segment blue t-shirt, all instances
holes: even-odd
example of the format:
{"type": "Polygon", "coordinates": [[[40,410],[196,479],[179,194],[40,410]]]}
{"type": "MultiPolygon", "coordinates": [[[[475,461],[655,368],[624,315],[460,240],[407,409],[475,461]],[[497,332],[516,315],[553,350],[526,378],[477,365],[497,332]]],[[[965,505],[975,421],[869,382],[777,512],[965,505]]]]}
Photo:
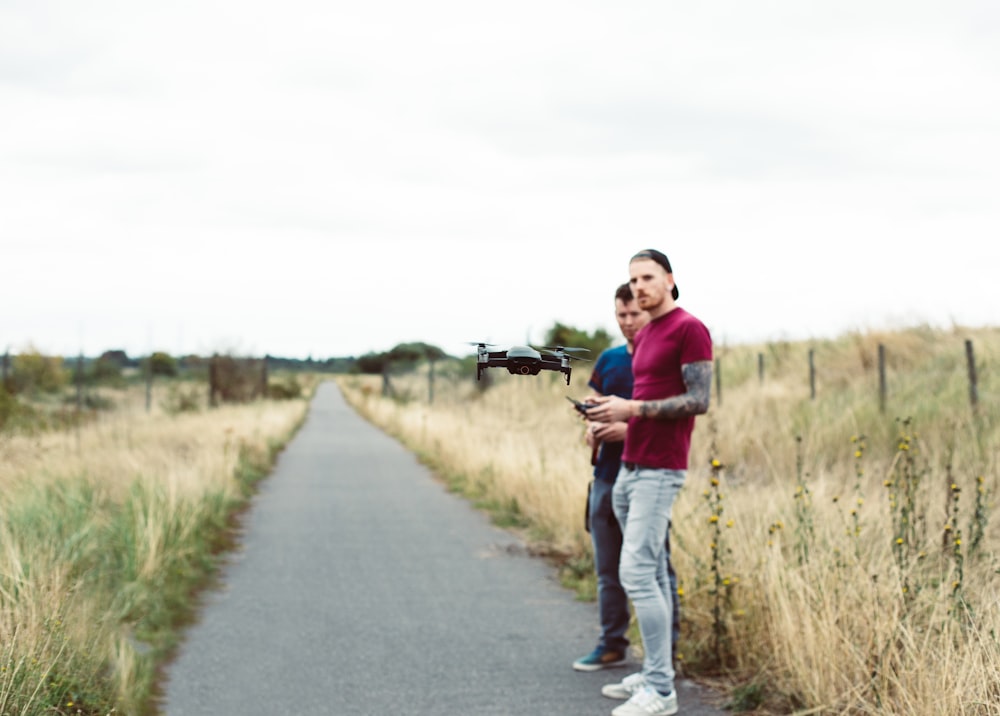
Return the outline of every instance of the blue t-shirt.
{"type": "MultiPolygon", "coordinates": [[[[627,399],[631,398],[633,389],[632,356],[628,351],[626,344],[603,351],[597,360],[588,385],[602,395],[615,395],[627,399]]],[[[601,444],[597,461],[594,467],[594,475],[596,479],[612,482],[616,480],[620,467],[625,442],[609,442],[601,444]]]]}

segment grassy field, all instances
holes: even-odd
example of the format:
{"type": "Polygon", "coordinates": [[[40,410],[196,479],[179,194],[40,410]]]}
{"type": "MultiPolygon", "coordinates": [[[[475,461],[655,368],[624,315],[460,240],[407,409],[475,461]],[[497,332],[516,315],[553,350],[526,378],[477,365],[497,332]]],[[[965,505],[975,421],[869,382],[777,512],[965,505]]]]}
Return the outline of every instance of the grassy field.
{"type": "MultiPolygon", "coordinates": [[[[681,580],[683,621],[680,672],[726,689],[734,709],[781,714],[890,714],[907,715],[1000,714],[1000,530],[994,517],[1000,472],[1000,329],[916,329],[851,335],[827,341],[716,348],[723,389],[695,430],[689,475],[673,514],[673,557],[681,580]],[[964,340],[972,339],[978,372],[978,409],[971,408],[964,340]],[[886,356],[886,408],[879,410],[878,346],[886,356]],[[815,367],[815,399],[810,394],[809,350],[815,367]]],[[[426,374],[393,377],[394,397],[383,397],[380,380],[349,376],[338,380],[346,396],[369,420],[397,436],[450,484],[492,513],[498,523],[520,529],[538,552],[558,559],[565,577],[585,599],[594,597],[590,543],[582,523],[590,465],[579,422],[563,395],[585,396],[589,365],[579,364],[570,388],[549,374],[528,378],[493,371],[494,387],[480,392],[471,371],[447,381],[439,365],[431,405],[426,374]]]]}
{"type": "Polygon", "coordinates": [[[266,401],[209,409],[196,403],[204,388],[175,382],[158,390],[147,413],[144,388],[103,391],[102,405],[110,406],[67,429],[0,433],[0,715],[147,713],[156,694],[157,672],[177,642],[179,629],[192,614],[198,590],[209,581],[235,524],[234,518],[251,493],[254,483],[269,471],[275,457],[305,417],[307,400],[266,401]],[[186,392],[191,399],[179,402],[177,391],[186,392]]]}

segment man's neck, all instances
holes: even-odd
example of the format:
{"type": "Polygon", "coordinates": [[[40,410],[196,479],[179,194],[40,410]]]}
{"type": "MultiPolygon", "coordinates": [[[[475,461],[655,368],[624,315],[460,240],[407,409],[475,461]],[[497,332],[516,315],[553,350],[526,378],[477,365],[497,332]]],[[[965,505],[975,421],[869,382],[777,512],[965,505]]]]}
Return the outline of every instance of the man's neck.
{"type": "Polygon", "coordinates": [[[653,309],[647,309],[651,320],[654,320],[663,316],[679,307],[677,303],[671,298],[665,300],[658,306],[653,309]]]}

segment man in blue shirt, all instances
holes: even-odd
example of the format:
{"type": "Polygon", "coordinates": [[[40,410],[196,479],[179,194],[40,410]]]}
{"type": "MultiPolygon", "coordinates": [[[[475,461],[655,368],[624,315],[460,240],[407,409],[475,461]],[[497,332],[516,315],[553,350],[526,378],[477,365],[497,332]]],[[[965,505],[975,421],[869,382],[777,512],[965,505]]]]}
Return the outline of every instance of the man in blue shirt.
{"type": "MultiPolygon", "coordinates": [[[[592,539],[597,582],[601,635],[597,646],[591,653],[575,661],[572,668],[581,671],[593,671],[627,664],[629,642],[626,635],[630,619],[628,599],[619,579],[619,567],[622,533],[612,507],[612,489],[620,469],[627,423],[587,421],[586,441],[596,456],[588,505],[588,522],[592,539]]],[[[634,300],[629,284],[625,282],[615,292],[616,319],[626,344],[603,351],[597,360],[588,384],[597,395],[615,395],[627,399],[631,398],[633,385],[632,356],[634,336],[649,320],[649,316],[634,300]]],[[[675,645],[679,631],[679,611],[676,596],[676,577],[669,559],[669,535],[666,544],[669,576],[674,597],[674,608],[672,629],[675,645]]]]}

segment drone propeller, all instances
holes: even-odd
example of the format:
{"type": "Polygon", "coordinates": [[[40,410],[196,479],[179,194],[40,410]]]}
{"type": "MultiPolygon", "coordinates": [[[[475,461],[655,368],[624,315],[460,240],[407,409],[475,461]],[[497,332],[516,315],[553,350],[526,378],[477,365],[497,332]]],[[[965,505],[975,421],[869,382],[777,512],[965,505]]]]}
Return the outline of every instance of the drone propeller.
{"type": "MultiPolygon", "coordinates": [[[[567,353],[563,352],[559,352],[552,350],[544,348],[539,348],[540,352],[543,352],[549,355],[555,356],[560,358],[565,357],[571,360],[590,362],[590,359],[583,358],[567,353]]],[[[587,350],[586,348],[581,350],[587,350]]]]}
{"type": "Polygon", "coordinates": [[[584,352],[589,353],[591,349],[580,347],[549,346],[545,346],[540,348],[541,349],[569,354],[574,353],[579,353],[584,352]]]}
{"type": "Polygon", "coordinates": [[[472,341],[466,343],[469,345],[478,346],[496,346],[497,344],[479,341],[477,342],[470,342],[472,341]]]}

